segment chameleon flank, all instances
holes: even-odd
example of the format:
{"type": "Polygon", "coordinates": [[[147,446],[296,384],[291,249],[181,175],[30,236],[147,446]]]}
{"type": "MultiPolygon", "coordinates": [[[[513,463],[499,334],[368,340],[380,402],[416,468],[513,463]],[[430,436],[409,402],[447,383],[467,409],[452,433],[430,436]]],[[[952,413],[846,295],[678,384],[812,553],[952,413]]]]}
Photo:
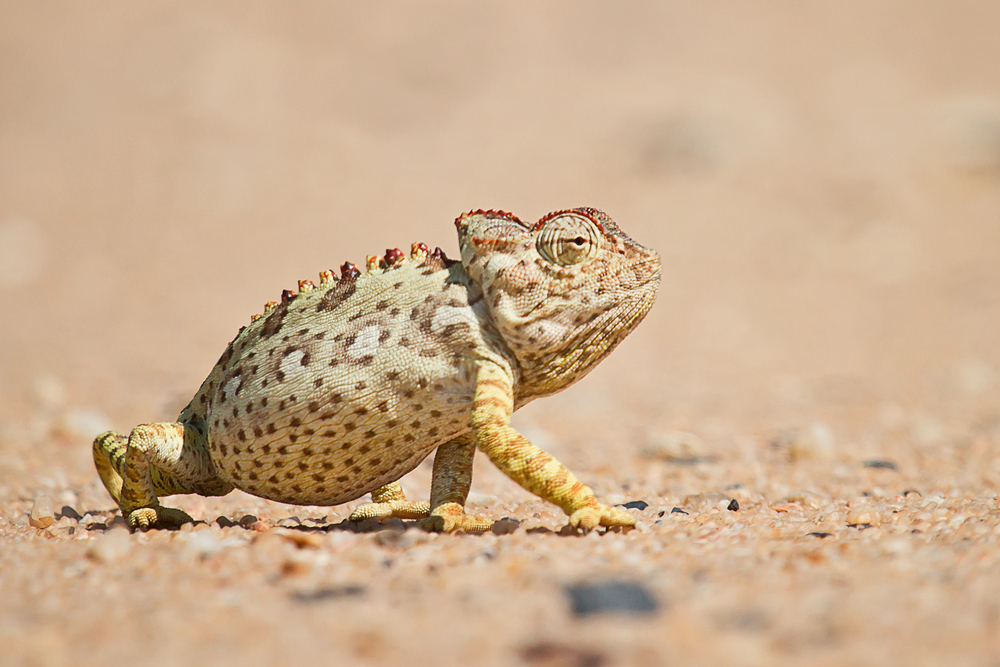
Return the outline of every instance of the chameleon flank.
{"type": "Polygon", "coordinates": [[[221,496],[236,488],[264,498],[300,505],[337,505],[371,493],[372,502],[356,508],[351,519],[396,517],[418,519],[425,530],[481,532],[491,528],[489,519],[464,513],[476,448],[522,487],[564,509],[574,527],[634,526],[634,519],[625,510],[606,506],[564,466],[509,426],[512,413],[533,399],[558,392],[583,377],[638,325],[654,302],[661,273],[659,255],[630,239],[606,214],[588,207],[550,213],[532,225],[502,211],[474,211],[457,218],[461,261],[449,260],[442,251],[415,242],[408,256],[397,248],[367,259],[364,273],[352,263],[343,264],[339,280],[333,271],[321,272],[319,284],[300,280],[297,293],[287,290],[239,332],[176,422],[138,425],[127,435],[109,432],[97,436],[92,450],[100,477],[133,529],[172,526],[193,520],[185,512],[160,505],[159,497],[181,493],[221,496]],[[398,480],[436,449],[429,503],[407,501],[398,480]]]}

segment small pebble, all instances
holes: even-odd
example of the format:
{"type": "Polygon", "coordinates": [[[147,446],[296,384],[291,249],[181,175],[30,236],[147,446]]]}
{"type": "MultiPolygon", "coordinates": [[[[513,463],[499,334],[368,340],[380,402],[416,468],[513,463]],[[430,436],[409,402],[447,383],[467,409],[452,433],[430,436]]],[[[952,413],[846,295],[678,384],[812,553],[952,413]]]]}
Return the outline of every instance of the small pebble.
{"type": "Polygon", "coordinates": [[[807,490],[798,490],[777,501],[777,504],[797,504],[806,509],[819,509],[824,506],[825,502],[824,498],[818,494],[807,490]]]}
{"type": "Polygon", "coordinates": [[[320,547],[323,541],[320,535],[316,533],[297,530],[284,530],[279,532],[281,537],[295,546],[300,549],[315,549],[320,547]]]}
{"type": "Polygon", "coordinates": [[[35,500],[30,512],[28,521],[31,526],[41,529],[47,528],[53,524],[55,520],[55,514],[52,508],[52,501],[50,497],[45,495],[40,495],[35,500]]]}
{"type": "Polygon", "coordinates": [[[523,664],[552,666],[565,665],[574,665],[582,667],[599,667],[609,663],[607,656],[599,650],[581,647],[566,643],[558,643],[545,641],[523,647],[519,652],[523,664]]]}
{"type": "Polygon", "coordinates": [[[309,591],[295,591],[290,594],[291,598],[296,602],[303,603],[314,603],[346,598],[361,597],[365,595],[366,590],[363,586],[355,584],[350,584],[342,586],[328,586],[322,587],[309,591]]]}
{"type": "Polygon", "coordinates": [[[73,508],[67,505],[62,507],[59,513],[59,518],[69,518],[75,521],[79,522],[83,517],[73,508]]]}
{"type": "Polygon", "coordinates": [[[621,613],[637,615],[651,615],[659,609],[659,605],[650,591],[644,586],[635,582],[613,581],[593,583],[583,583],[567,586],[566,591],[570,599],[572,614],[577,617],[584,617],[596,614],[611,613],[621,613]]]}
{"type": "Polygon", "coordinates": [[[726,508],[730,511],[739,511],[740,507],[738,502],[736,499],[732,499],[726,508]]]}
{"type": "Polygon", "coordinates": [[[620,506],[626,509],[635,509],[641,511],[646,509],[649,505],[648,503],[642,500],[633,500],[635,501],[626,502],[620,506]]]}
{"type": "Polygon", "coordinates": [[[895,462],[888,460],[868,460],[863,462],[863,467],[874,469],[883,469],[895,471],[898,470],[898,466],[895,462]]]}
{"type": "Polygon", "coordinates": [[[491,529],[492,533],[499,536],[510,534],[516,531],[520,525],[519,521],[509,518],[503,518],[494,522],[491,529]]]}
{"type": "Polygon", "coordinates": [[[700,438],[693,434],[680,431],[656,431],[648,434],[646,444],[641,453],[645,456],[675,463],[696,463],[704,458],[704,447],[700,438]]]}
{"type": "Polygon", "coordinates": [[[678,507],[674,507],[671,509],[671,513],[682,514],[687,515],[690,513],[678,507]]]}
{"type": "Polygon", "coordinates": [[[820,538],[824,538],[831,537],[833,533],[825,532],[811,532],[807,534],[807,536],[820,538]]]}

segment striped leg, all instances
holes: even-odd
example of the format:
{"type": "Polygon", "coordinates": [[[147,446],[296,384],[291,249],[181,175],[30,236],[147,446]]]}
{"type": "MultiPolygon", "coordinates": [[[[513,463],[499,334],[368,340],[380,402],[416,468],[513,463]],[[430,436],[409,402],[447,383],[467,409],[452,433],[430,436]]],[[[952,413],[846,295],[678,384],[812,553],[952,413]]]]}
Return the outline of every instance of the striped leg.
{"type": "Polygon", "coordinates": [[[484,362],[478,373],[472,419],[474,441],[479,449],[486,453],[494,464],[525,489],[562,508],[569,516],[570,526],[591,530],[599,525],[630,527],[635,526],[635,519],[623,509],[610,507],[598,502],[591,489],[583,484],[567,469],[553,457],[530,442],[509,425],[514,403],[511,378],[498,366],[484,362]]]}
{"type": "Polygon", "coordinates": [[[490,530],[493,522],[484,516],[465,514],[464,506],[471,486],[475,445],[471,433],[452,440],[438,448],[434,462],[430,500],[430,516],[419,524],[426,530],[434,532],[453,532],[461,530],[466,532],[477,533],[490,530]]]}
{"type": "Polygon", "coordinates": [[[429,503],[424,503],[407,501],[400,483],[396,481],[385,485],[371,492],[372,502],[358,506],[349,517],[349,521],[358,521],[376,518],[381,519],[394,517],[404,519],[420,519],[428,516],[430,509],[429,503]]]}

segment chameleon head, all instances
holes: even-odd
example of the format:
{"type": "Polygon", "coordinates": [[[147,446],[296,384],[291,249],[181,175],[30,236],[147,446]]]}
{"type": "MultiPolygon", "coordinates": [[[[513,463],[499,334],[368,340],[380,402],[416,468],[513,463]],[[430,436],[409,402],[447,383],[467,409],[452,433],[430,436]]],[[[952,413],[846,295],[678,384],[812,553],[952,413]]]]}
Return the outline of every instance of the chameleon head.
{"type": "Polygon", "coordinates": [[[631,240],[605,213],[589,207],[549,213],[532,226],[503,211],[474,211],[457,219],[463,266],[471,278],[481,286],[488,315],[518,361],[523,398],[531,398],[555,392],[585,375],[636,327],[653,305],[662,270],[658,253],[631,240]]]}

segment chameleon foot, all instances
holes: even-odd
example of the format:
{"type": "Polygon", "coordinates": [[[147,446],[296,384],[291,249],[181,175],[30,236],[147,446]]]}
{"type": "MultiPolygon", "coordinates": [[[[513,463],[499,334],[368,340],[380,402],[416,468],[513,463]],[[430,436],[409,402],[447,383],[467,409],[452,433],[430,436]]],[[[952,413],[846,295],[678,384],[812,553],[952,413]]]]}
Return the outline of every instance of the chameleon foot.
{"type": "Polygon", "coordinates": [[[184,511],[177,509],[157,506],[136,509],[128,513],[127,520],[129,527],[133,530],[147,530],[151,528],[176,528],[185,523],[193,523],[194,519],[184,511]]]}
{"type": "Polygon", "coordinates": [[[390,501],[388,502],[376,502],[363,504],[356,508],[349,517],[349,521],[355,522],[370,519],[398,518],[403,519],[422,519],[428,517],[431,508],[428,503],[404,501],[390,501]]]}
{"type": "Polygon", "coordinates": [[[436,508],[431,516],[419,522],[419,527],[428,532],[443,532],[448,533],[462,531],[469,533],[480,533],[488,531],[492,528],[493,521],[483,516],[465,514],[462,506],[457,503],[447,503],[436,508]]]}
{"type": "Polygon", "coordinates": [[[574,528],[578,528],[588,531],[598,526],[630,528],[635,526],[636,521],[634,517],[623,509],[608,506],[598,503],[575,510],[569,517],[569,525],[574,528]]]}

